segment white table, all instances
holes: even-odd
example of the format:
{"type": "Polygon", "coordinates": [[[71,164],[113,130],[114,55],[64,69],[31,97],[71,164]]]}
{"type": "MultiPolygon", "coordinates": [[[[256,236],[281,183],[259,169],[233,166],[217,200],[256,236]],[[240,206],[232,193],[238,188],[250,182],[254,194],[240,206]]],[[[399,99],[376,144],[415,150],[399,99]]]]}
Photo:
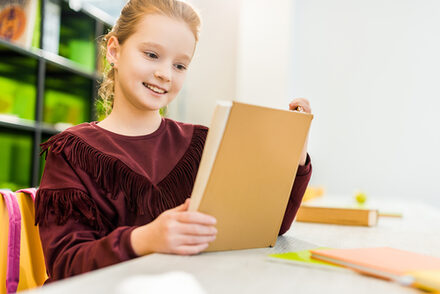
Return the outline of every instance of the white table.
{"type": "MultiPolygon", "coordinates": [[[[338,272],[267,261],[267,255],[271,253],[294,251],[322,246],[338,248],[388,246],[409,250],[440,257],[440,209],[420,203],[395,199],[394,201],[380,201],[381,205],[377,207],[404,213],[404,218],[380,218],[378,226],[370,228],[302,223],[293,223],[291,230],[278,239],[276,246],[272,248],[206,253],[195,256],[181,256],[154,254],[61,281],[28,293],[82,293],[118,293],[118,286],[125,280],[136,275],[152,275],[166,273],[172,271],[182,271],[191,274],[206,293],[353,293],[421,293],[417,290],[404,287],[394,283],[350,272],[338,272]]],[[[144,290],[145,292],[136,291],[138,293],[152,293],[144,290]]]]}

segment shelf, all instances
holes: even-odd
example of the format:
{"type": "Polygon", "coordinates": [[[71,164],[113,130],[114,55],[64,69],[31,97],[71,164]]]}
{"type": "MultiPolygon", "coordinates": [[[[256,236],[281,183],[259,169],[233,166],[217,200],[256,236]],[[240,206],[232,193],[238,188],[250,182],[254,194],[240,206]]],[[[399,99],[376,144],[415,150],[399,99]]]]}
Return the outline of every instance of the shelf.
{"type": "Polygon", "coordinates": [[[0,47],[0,51],[2,55],[7,54],[7,50],[5,50],[1,47],[5,47],[5,48],[18,53],[37,59],[42,59],[52,64],[76,74],[80,75],[87,78],[95,80],[99,80],[102,76],[98,73],[84,70],[81,66],[72,61],[68,59],[53,53],[37,48],[31,48],[27,49],[4,40],[0,38],[0,47]]]}
{"type": "Polygon", "coordinates": [[[0,38],[0,52],[3,56],[8,51],[1,48],[4,47],[9,50],[37,59],[42,59],[52,64],[71,72],[93,80],[98,80],[103,77],[98,73],[85,70],[79,65],[72,61],[68,59],[53,53],[37,48],[29,48],[29,49],[21,47],[0,38]]]}
{"type": "Polygon", "coordinates": [[[63,0],[49,3],[49,0],[41,0],[38,22],[33,42],[35,47],[25,47],[0,39],[0,145],[3,149],[0,153],[0,188],[26,187],[39,185],[45,162],[43,158],[39,156],[41,143],[71,126],[95,119],[96,114],[93,107],[99,82],[103,78],[95,67],[101,66],[98,62],[98,52],[96,40],[115,24],[115,19],[93,5],[80,0],[63,0]],[[45,49],[37,48],[37,43],[42,44],[45,39],[45,49]],[[44,25],[48,26],[49,30],[44,30],[44,25]],[[58,13],[56,3],[60,5],[58,13]]]}
{"type": "Polygon", "coordinates": [[[66,129],[73,125],[65,124],[56,124],[55,126],[45,123],[39,123],[35,121],[31,120],[22,119],[12,116],[4,115],[0,114],[0,130],[7,129],[11,129],[23,132],[34,132],[37,130],[41,130],[41,132],[47,135],[51,136],[61,132],[66,129]]]}

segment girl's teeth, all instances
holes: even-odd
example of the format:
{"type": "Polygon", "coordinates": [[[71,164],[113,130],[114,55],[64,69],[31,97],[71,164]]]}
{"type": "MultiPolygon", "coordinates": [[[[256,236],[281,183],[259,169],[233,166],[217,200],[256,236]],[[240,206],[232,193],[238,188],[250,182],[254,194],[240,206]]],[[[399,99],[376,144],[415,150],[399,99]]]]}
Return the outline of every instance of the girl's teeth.
{"type": "Polygon", "coordinates": [[[154,86],[147,84],[143,83],[144,85],[145,86],[150,89],[157,93],[161,94],[165,93],[165,91],[154,86]]]}

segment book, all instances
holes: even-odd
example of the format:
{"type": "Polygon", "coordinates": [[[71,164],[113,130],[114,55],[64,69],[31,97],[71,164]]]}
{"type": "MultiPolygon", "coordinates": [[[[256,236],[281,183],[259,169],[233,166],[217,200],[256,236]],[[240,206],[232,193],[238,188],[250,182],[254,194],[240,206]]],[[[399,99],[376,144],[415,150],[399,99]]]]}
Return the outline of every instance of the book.
{"type": "Polygon", "coordinates": [[[421,271],[418,271],[408,272],[408,276],[409,274],[414,280],[412,285],[415,287],[420,288],[426,291],[440,291],[440,270],[425,270],[421,271]]]}
{"type": "Polygon", "coordinates": [[[310,125],[314,115],[298,112],[271,108],[230,101],[220,102],[216,106],[192,192],[189,211],[198,211],[217,217],[217,239],[210,244],[206,251],[258,248],[274,246],[280,229],[310,125]]]}
{"type": "Polygon", "coordinates": [[[411,276],[411,272],[433,270],[440,271],[440,258],[435,257],[388,247],[378,247],[376,248],[342,249],[323,249],[311,250],[312,258],[332,263],[350,268],[361,273],[397,282],[404,285],[411,286],[419,286],[415,282],[415,278],[411,276]]]}
{"type": "MultiPolygon", "coordinates": [[[[271,261],[301,266],[321,269],[326,270],[346,272],[350,270],[338,265],[314,259],[310,256],[312,255],[310,250],[301,250],[301,251],[273,254],[268,255],[268,260],[271,261]]],[[[327,249],[325,248],[315,248],[318,249],[327,249]]]]}
{"type": "Polygon", "coordinates": [[[37,8],[38,0],[24,0],[20,1],[6,0],[4,1],[0,1],[0,38],[1,38],[27,48],[31,46],[33,37],[37,8]]]}
{"type": "Polygon", "coordinates": [[[376,209],[363,209],[351,208],[335,207],[313,206],[305,205],[303,204],[299,209],[296,217],[296,221],[301,222],[306,222],[330,224],[334,224],[358,226],[376,226],[379,214],[376,209]]]}

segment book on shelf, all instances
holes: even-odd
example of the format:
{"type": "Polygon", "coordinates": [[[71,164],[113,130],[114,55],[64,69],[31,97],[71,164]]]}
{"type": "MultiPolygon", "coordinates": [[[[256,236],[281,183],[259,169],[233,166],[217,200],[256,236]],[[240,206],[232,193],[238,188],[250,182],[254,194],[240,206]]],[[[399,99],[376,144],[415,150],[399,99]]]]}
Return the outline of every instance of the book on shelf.
{"type": "Polygon", "coordinates": [[[276,109],[231,101],[219,102],[216,107],[206,141],[191,197],[189,210],[202,212],[216,217],[218,233],[215,241],[210,244],[206,251],[212,251],[268,247],[275,244],[287,205],[301,156],[313,115],[292,111],[276,109]]]}
{"type": "Polygon", "coordinates": [[[34,31],[36,17],[38,4],[38,0],[23,0],[19,1],[9,0],[0,1],[0,38],[1,38],[26,48],[31,48],[34,31]]]}
{"type": "Polygon", "coordinates": [[[361,273],[397,282],[404,285],[428,289],[436,289],[439,285],[440,258],[417,253],[388,247],[377,247],[375,248],[339,249],[317,249],[311,250],[312,258],[350,268],[361,273]]]}
{"type": "Polygon", "coordinates": [[[302,204],[297,213],[296,221],[301,222],[306,222],[330,224],[334,224],[358,226],[376,226],[379,214],[376,209],[349,208],[337,207],[315,206],[302,204]]]}

